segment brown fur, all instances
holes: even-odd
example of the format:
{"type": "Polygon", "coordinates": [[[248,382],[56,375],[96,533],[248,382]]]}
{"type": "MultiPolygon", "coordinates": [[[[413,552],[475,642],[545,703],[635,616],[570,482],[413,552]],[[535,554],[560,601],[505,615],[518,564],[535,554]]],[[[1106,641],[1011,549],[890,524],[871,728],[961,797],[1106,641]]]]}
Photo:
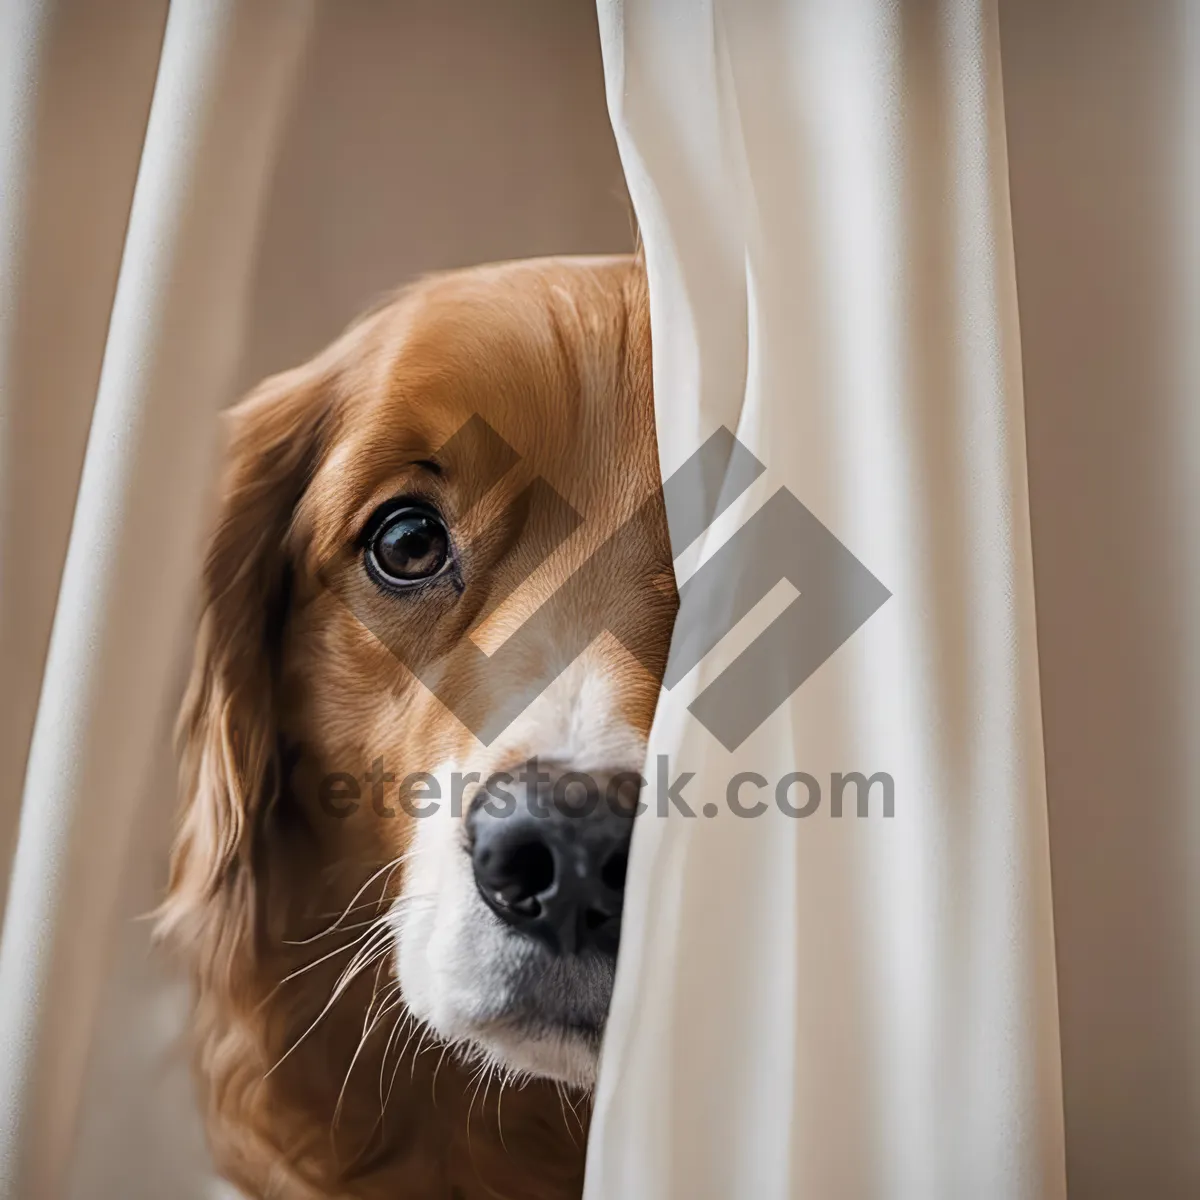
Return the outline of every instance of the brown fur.
{"type": "MultiPolygon", "coordinates": [[[[319,1018],[355,950],[356,928],[398,896],[402,872],[390,871],[358,894],[374,873],[405,850],[411,818],[382,819],[365,807],[353,820],[335,821],[316,803],[316,780],[330,769],[364,775],[379,756],[398,773],[464,752],[472,737],[356,617],[384,603],[364,576],[355,542],[361,523],[381,499],[420,486],[451,511],[470,512],[460,533],[481,569],[454,609],[412,610],[394,635],[436,640],[447,650],[490,618],[509,629],[576,565],[594,535],[539,573],[503,613],[491,613],[492,597],[525,570],[520,560],[536,530],[505,524],[504,512],[532,477],[544,476],[600,532],[658,488],[645,282],[639,262],[623,258],[512,263],[429,279],[365,318],[310,363],[264,382],[230,414],[231,447],[206,566],[194,671],[181,719],[183,806],[161,927],[192,968],[196,991],[195,1046],[210,1141],[219,1169],[250,1197],[561,1200],[581,1193],[587,1099],[540,1082],[489,1093],[425,1031],[407,1027],[386,947],[319,1018]],[[437,477],[421,465],[475,412],[523,456],[487,495],[470,493],[486,463],[456,463],[437,477]]],[[[640,597],[654,669],[648,671],[616,645],[607,649],[625,720],[645,732],[653,713],[675,603],[664,517],[656,507],[647,533],[660,599],[640,597]]],[[[390,631],[402,618],[388,609],[377,616],[390,631]]]]}

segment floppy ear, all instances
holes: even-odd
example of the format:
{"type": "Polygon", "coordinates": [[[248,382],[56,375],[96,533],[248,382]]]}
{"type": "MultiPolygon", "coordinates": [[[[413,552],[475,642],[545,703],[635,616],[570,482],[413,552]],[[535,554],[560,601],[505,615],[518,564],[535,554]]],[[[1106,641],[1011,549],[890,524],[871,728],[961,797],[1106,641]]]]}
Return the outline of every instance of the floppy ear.
{"type": "Polygon", "coordinates": [[[192,673],[178,723],[183,807],[173,850],[168,895],[161,911],[161,932],[193,938],[202,933],[198,923],[215,915],[213,900],[222,895],[221,916],[236,916],[242,933],[249,932],[255,915],[253,866],[258,833],[282,785],[275,709],[282,635],[287,613],[292,564],[287,547],[294,510],[316,465],[330,417],[333,387],[331,356],[327,353],[308,365],[268,379],[227,414],[230,436],[216,526],[211,536],[201,586],[202,607],[192,673]]]}

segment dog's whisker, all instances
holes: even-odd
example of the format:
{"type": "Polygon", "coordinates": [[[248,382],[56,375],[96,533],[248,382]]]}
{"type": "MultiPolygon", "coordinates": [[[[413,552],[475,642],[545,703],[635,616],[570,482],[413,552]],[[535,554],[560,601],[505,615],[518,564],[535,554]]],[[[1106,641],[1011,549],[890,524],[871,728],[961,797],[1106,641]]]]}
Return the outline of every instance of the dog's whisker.
{"type": "Polygon", "coordinates": [[[578,1130],[581,1135],[586,1137],[586,1124],[576,1105],[570,1098],[570,1090],[568,1087],[567,1092],[567,1101],[573,1116],[574,1116],[578,1130]]]}
{"type": "Polygon", "coordinates": [[[562,1082],[555,1079],[554,1084],[555,1090],[559,1100],[561,1113],[564,1127],[570,1132],[569,1122],[567,1117],[566,1104],[562,1082]]]}
{"type": "Polygon", "coordinates": [[[410,1080],[415,1079],[415,1066],[423,1050],[425,1041],[428,1035],[432,1032],[427,1025],[420,1025],[420,1037],[412,1057],[412,1062],[410,1068],[410,1080]]]}
{"type": "Polygon", "coordinates": [[[390,948],[390,931],[383,925],[374,933],[366,933],[367,945],[360,949],[335,985],[330,996],[314,1020],[266,1073],[264,1077],[271,1075],[307,1038],[317,1027],[347,989],[357,974],[375,961],[378,955],[386,953],[390,948]],[[388,934],[377,949],[372,949],[370,943],[379,933],[388,934]]]}
{"type": "Polygon", "coordinates": [[[415,1015],[409,1010],[406,1020],[411,1017],[411,1028],[399,1053],[392,1073],[384,1103],[385,1108],[390,1099],[400,1069],[412,1040],[421,1026],[415,1015]]]}
{"type": "Polygon", "coordinates": [[[452,1049],[452,1042],[446,1042],[443,1047],[442,1054],[440,1055],[434,1071],[431,1083],[431,1095],[434,1106],[437,1107],[436,1087],[438,1076],[447,1053],[452,1049]]]}
{"type": "MultiPolygon", "coordinates": [[[[368,1042],[378,1020],[387,1012],[386,1003],[369,1023],[364,1024],[362,1035],[349,1064],[336,1101],[332,1118],[331,1128],[337,1128],[343,1106],[346,1092],[352,1072],[368,1042]]],[[[386,997],[391,994],[391,989],[385,992],[386,997]]],[[[393,990],[398,990],[398,985],[393,985],[393,990]]],[[[372,1012],[369,1006],[368,1015],[372,1012]]]]}
{"type": "Polygon", "coordinates": [[[300,947],[309,945],[330,935],[337,932],[347,932],[367,928],[375,923],[376,917],[371,919],[344,926],[331,926],[310,937],[299,939],[282,939],[282,944],[293,947],[300,947]]]}
{"type": "Polygon", "coordinates": [[[352,961],[344,971],[334,987],[334,996],[339,995],[346,990],[356,977],[390,950],[390,937],[378,938],[376,934],[371,934],[371,940],[359,950],[352,961]]]}
{"type": "Polygon", "coordinates": [[[289,982],[301,976],[360,944],[368,936],[369,931],[361,934],[315,960],[291,972],[280,979],[258,1005],[260,1010],[273,999],[282,987],[289,982]]]}
{"type": "Polygon", "coordinates": [[[397,1015],[394,1021],[381,1057],[378,1087],[381,1121],[385,1115],[386,1104],[384,1078],[389,1056],[397,1041],[399,1036],[411,1014],[411,1010],[406,1007],[401,993],[397,1006],[397,1015]]]}
{"type": "MultiPolygon", "coordinates": [[[[380,956],[377,963],[372,988],[372,994],[365,1011],[363,1025],[363,1037],[365,1037],[372,1022],[373,1014],[379,991],[380,974],[386,961],[386,957],[380,956]]],[[[390,984],[384,993],[385,999],[390,993],[391,987],[399,985],[390,984]]]]}
{"type": "Polygon", "coordinates": [[[468,1156],[473,1159],[473,1147],[471,1135],[471,1121],[475,1103],[479,1096],[481,1085],[485,1089],[481,1108],[486,1120],[486,1084],[490,1083],[491,1075],[495,1065],[495,1061],[489,1054],[485,1054],[477,1069],[468,1082],[468,1087],[473,1081],[474,1087],[468,1107],[466,1122],[467,1132],[468,1156]]]}
{"type": "MultiPolygon", "coordinates": [[[[295,944],[305,944],[338,929],[345,918],[356,908],[361,897],[381,875],[387,875],[381,890],[385,894],[393,874],[409,857],[410,851],[387,862],[366,880],[354,895],[347,906],[337,917],[331,926],[309,939],[303,940],[295,944]]],[[[365,906],[378,905],[386,902],[383,895],[376,901],[369,901],[365,906]]]]}
{"type": "Polygon", "coordinates": [[[376,956],[387,945],[387,939],[381,937],[381,931],[377,928],[364,935],[358,949],[337,980],[332,990],[335,994],[340,991],[362,970],[375,961],[376,956]]]}
{"type": "Polygon", "coordinates": [[[502,1118],[502,1101],[505,1087],[511,1078],[511,1071],[505,1070],[500,1077],[497,1098],[497,1129],[502,1148],[508,1153],[508,1148],[504,1136],[502,1118]]]}

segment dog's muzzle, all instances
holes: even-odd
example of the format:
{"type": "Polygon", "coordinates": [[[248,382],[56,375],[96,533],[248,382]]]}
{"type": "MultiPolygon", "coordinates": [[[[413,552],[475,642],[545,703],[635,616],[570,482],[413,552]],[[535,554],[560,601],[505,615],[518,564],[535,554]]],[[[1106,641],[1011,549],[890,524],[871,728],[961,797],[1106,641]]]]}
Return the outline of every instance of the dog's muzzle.
{"type": "Polygon", "coordinates": [[[627,861],[635,811],[643,780],[633,771],[582,772],[533,759],[512,775],[518,785],[506,791],[490,789],[477,795],[467,817],[468,843],[477,888],[487,906],[514,930],[541,943],[557,956],[593,954],[615,957],[619,943],[627,861]]]}

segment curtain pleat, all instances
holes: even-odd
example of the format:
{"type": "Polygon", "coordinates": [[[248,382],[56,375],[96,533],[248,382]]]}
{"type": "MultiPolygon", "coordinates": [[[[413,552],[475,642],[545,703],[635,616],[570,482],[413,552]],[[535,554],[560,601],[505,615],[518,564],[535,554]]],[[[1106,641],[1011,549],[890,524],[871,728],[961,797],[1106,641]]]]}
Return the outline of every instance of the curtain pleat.
{"type": "Polygon", "coordinates": [[[30,739],[121,254],[161,44],[167,2],[133,0],[97,5],[88,0],[62,0],[54,4],[11,4],[0,10],[1,93],[5,96],[0,145],[0,407],[0,676],[5,686],[0,725],[0,875],[7,878],[30,739]]]}
{"type": "Polygon", "coordinates": [[[707,559],[780,488],[788,488],[893,594],[748,740],[729,753],[688,713],[688,705],[797,594],[782,583],[659,704],[648,769],[665,754],[672,776],[690,770],[693,817],[638,821],[623,944],[590,1144],[587,1195],[593,1200],[742,1197],[1054,1198],[1065,1194],[1057,1006],[1019,340],[996,5],[980,0],[924,5],[617,0],[600,4],[609,104],[646,248],[650,282],[660,449],[666,474],[723,423],[766,465],[766,472],[708,531],[697,557],[707,559]],[[772,804],[754,821],[730,813],[726,785],[737,772],[758,772],[772,789],[787,772],[806,771],[825,789],[822,807],[805,820],[786,817],[772,804]],[[895,814],[831,815],[835,772],[893,777],[895,814]]]}
{"type": "Polygon", "coordinates": [[[63,1184],[131,818],[169,709],[178,645],[188,615],[215,443],[214,410],[228,399],[237,362],[258,213],[278,128],[312,15],[312,4],[260,5],[229,0],[172,0],[138,172],[28,761],[0,957],[0,1075],[5,1081],[0,1137],[0,1175],[6,1197],[55,1196],[63,1184]]]}

